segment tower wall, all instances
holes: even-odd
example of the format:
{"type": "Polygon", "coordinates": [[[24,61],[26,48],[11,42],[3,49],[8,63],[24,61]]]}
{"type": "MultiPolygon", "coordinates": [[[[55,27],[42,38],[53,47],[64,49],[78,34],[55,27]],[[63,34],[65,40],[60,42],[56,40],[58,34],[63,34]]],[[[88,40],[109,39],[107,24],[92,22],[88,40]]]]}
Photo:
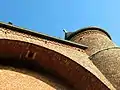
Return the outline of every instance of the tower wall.
{"type": "Polygon", "coordinates": [[[90,28],[85,28],[72,33],[72,34],[67,37],[67,39],[77,43],[82,44],[88,46],[88,49],[85,50],[86,52],[90,57],[89,57],[90,59],[94,64],[102,73],[112,84],[117,90],[120,90],[120,57],[119,59],[120,55],[120,48],[116,47],[116,46],[112,41],[110,35],[102,29],[94,27],[88,27],[90,28]]]}
{"type": "Polygon", "coordinates": [[[117,87],[117,90],[120,90],[120,48],[116,47],[112,48],[109,48],[98,52],[90,57],[90,58],[93,62],[105,76],[113,85],[116,89],[117,87]]]}
{"type": "Polygon", "coordinates": [[[116,45],[112,42],[111,38],[108,33],[103,30],[99,28],[93,27],[88,27],[90,28],[86,28],[76,31],[78,32],[73,33],[74,35],[71,34],[71,38],[69,40],[73,41],[74,42],[88,46],[88,49],[86,49],[86,53],[89,55],[91,55],[99,51],[107,48],[113,47],[116,45]]]}

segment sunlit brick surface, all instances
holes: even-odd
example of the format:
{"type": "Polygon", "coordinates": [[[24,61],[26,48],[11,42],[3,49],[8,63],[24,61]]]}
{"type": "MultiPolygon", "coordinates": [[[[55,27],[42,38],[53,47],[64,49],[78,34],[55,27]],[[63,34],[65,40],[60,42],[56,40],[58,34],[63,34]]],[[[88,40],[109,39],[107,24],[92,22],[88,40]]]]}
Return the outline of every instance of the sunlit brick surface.
{"type": "Polygon", "coordinates": [[[0,90],[71,90],[67,88],[66,88],[63,86],[44,76],[42,75],[38,75],[37,73],[25,70],[22,70],[9,67],[4,67],[0,66],[0,90]]]}

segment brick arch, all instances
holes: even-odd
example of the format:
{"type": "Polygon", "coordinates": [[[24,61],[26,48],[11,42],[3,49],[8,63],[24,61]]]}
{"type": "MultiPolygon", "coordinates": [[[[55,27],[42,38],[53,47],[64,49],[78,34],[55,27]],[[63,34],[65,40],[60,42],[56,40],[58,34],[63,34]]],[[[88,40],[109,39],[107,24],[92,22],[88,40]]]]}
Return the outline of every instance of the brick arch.
{"type": "Polygon", "coordinates": [[[72,86],[76,89],[81,90],[104,90],[109,90],[99,79],[87,70],[81,66],[80,65],[69,58],[63,55],[52,50],[48,49],[44,47],[29,43],[21,41],[5,39],[1,39],[0,42],[0,58],[4,61],[0,61],[0,63],[6,65],[10,65],[8,64],[18,67],[23,67],[39,71],[39,68],[44,68],[46,72],[47,71],[51,73],[51,74],[56,76],[62,79],[68,84],[72,86]]]}

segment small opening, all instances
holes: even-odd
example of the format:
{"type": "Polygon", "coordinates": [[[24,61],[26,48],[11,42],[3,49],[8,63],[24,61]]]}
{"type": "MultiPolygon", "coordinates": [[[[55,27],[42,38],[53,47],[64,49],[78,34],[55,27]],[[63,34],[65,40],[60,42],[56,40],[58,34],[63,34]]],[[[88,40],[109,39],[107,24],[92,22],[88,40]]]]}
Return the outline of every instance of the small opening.
{"type": "Polygon", "coordinates": [[[78,39],[81,40],[84,38],[82,37],[80,38],[78,39]]]}
{"type": "Polygon", "coordinates": [[[45,44],[47,44],[47,41],[45,41],[45,44]]]}
{"type": "Polygon", "coordinates": [[[31,58],[35,55],[34,54],[33,52],[29,52],[28,57],[31,58]]]}

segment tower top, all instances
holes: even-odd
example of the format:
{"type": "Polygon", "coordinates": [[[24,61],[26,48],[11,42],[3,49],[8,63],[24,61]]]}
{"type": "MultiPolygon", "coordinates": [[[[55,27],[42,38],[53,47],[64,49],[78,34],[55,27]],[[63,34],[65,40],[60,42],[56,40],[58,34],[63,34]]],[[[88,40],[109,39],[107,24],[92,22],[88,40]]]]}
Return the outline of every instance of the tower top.
{"type": "Polygon", "coordinates": [[[65,39],[68,40],[69,40],[77,34],[88,30],[97,30],[102,32],[106,34],[109,38],[110,40],[111,38],[111,37],[105,30],[95,26],[92,26],[84,28],[78,30],[74,32],[69,32],[65,33],[65,39]]]}

